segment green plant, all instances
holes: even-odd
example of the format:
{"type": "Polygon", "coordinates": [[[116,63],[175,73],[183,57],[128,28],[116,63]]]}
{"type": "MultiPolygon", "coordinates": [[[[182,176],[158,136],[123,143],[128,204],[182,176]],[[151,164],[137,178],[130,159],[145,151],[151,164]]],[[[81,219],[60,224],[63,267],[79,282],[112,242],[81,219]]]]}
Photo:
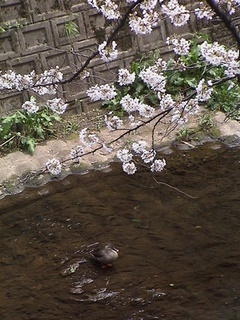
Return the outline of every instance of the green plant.
{"type": "Polygon", "coordinates": [[[176,136],[177,140],[182,141],[188,141],[192,138],[191,137],[195,132],[195,130],[190,128],[187,128],[183,125],[180,129],[176,134],[176,136]]]}
{"type": "Polygon", "coordinates": [[[214,125],[214,124],[213,120],[212,120],[210,115],[205,115],[201,117],[199,124],[200,129],[204,131],[211,131],[213,129],[214,125]]]}
{"type": "Polygon", "coordinates": [[[211,97],[207,103],[208,108],[212,110],[220,110],[224,111],[229,118],[231,118],[239,120],[239,116],[240,96],[240,87],[238,82],[237,81],[233,82],[229,80],[229,81],[220,84],[215,87],[211,95],[211,97]]]}
{"type": "Polygon", "coordinates": [[[18,148],[21,150],[28,150],[32,155],[36,146],[36,142],[44,140],[55,133],[54,124],[56,121],[60,121],[61,118],[46,107],[45,107],[38,112],[32,114],[22,110],[14,113],[10,115],[3,116],[0,120],[0,147],[7,149],[11,149],[18,148]]]}
{"type": "Polygon", "coordinates": [[[64,31],[67,37],[73,37],[80,33],[79,32],[77,24],[73,21],[68,21],[70,22],[66,22],[64,26],[64,31]]]}

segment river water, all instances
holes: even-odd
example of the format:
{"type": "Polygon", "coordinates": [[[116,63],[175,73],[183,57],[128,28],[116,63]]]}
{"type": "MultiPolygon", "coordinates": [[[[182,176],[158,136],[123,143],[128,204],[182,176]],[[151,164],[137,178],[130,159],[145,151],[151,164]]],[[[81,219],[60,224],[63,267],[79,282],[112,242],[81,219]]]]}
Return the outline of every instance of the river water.
{"type": "Polygon", "coordinates": [[[120,163],[113,163],[105,172],[97,171],[82,175],[69,176],[60,182],[55,181],[39,188],[27,189],[19,195],[4,198],[0,203],[0,319],[4,320],[115,319],[216,320],[240,320],[240,149],[216,145],[206,145],[191,151],[175,151],[167,157],[167,169],[154,177],[160,182],[171,185],[173,188],[156,182],[151,175],[143,167],[135,176],[128,176],[122,173],[120,163]],[[119,258],[111,268],[103,269],[91,260],[90,251],[109,242],[120,249],[119,258]],[[178,188],[186,194],[180,192],[174,188],[178,188]]]}

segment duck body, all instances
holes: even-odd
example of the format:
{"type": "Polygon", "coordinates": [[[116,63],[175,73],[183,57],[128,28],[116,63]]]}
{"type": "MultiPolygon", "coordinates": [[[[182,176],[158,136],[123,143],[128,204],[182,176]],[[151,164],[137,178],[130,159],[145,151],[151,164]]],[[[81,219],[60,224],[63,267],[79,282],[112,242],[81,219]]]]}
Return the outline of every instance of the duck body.
{"type": "Polygon", "coordinates": [[[94,260],[100,262],[103,268],[108,266],[112,266],[112,262],[116,260],[118,258],[118,254],[119,250],[113,246],[108,244],[102,249],[97,249],[95,250],[91,253],[94,260]]]}

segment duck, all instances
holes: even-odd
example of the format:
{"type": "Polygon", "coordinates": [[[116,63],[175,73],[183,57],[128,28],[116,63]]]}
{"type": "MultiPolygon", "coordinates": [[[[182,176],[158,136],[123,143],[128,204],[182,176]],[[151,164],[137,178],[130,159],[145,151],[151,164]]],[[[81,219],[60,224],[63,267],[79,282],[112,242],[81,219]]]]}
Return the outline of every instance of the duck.
{"type": "Polygon", "coordinates": [[[110,244],[108,244],[102,249],[97,249],[91,252],[91,254],[94,260],[100,263],[103,269],[104,269],[107,267],[112,267],[112,262],[119,258],[118,257],[119,249],[116,248],[110,244]]]}

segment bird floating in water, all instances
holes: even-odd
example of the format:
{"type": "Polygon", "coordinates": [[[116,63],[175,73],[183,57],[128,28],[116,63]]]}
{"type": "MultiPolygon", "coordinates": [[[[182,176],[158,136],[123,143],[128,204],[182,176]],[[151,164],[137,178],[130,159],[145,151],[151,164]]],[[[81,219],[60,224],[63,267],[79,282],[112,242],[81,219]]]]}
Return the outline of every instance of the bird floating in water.
{"type": "Polygon", "coordinates": [[[92,256],[94,260],[100,262],[103,269],[107,267],[111,267],[112,266],[112,262],[118,259],[118,254],[119,250],[113,246],[109,244],[108,244],[102,249],[97,249],[91,252],[92,256]]]}

